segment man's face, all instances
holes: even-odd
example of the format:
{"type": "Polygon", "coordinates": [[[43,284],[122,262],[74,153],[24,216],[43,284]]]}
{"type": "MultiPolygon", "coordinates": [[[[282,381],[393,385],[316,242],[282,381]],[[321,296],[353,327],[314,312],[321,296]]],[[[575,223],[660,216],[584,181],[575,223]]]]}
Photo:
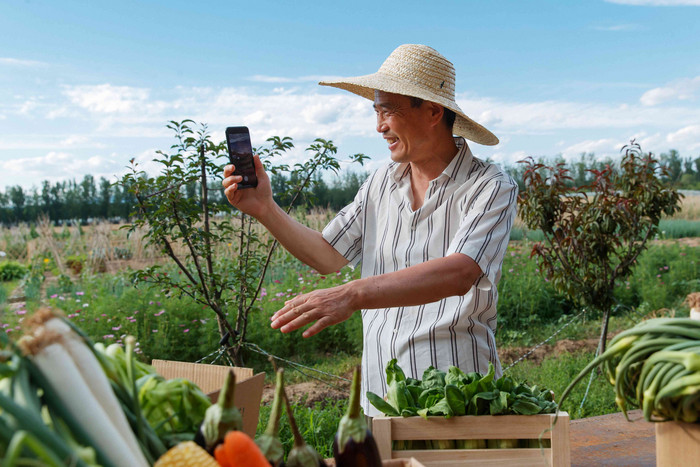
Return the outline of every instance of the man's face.
{"type": "Polygon", "coordinates": [[[388,93],[381,91],[375,91],[374,107],[377,118],[377,130],[388,143],[392,160],[398,162],[415,162],[430,154],[427,144],[426,132],[428,123],[426,119],[426,104],[416,107],[411,107],[411,98],[403,95],[388,93]]]}

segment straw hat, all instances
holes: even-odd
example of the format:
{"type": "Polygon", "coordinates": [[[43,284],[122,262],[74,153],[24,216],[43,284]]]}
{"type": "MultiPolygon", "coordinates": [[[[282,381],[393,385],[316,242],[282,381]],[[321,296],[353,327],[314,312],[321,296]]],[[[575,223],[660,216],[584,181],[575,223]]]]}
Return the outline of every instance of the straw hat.
{"type": "Polygon", "coordinates": [[[455,112],[456,117],[453,129],[454,134],[484,145],[496,145],[500,140],[488,130],[468,117],[455,102],[455,70],[453,64],[435,50],[425,45],[405,44],[395,49],[376,73],[357,77],[345,78],[338,81],[323,81],[318,84],[343,89],[373,101],[375,90],[415,97],[439,104],[455,112]]]}

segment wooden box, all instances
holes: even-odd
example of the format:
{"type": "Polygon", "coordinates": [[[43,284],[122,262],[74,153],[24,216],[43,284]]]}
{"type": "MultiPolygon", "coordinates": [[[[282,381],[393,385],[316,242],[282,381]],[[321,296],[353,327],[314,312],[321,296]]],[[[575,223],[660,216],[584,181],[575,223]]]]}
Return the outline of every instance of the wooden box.
{"type": "Polygon", "coordinates": [[[698,465],[700,462],[700,423],[669,422],[659,422],[655,424],[656,436],[656,459],[658,467],[674,466],[683,466],[698,465]]]}
{"type": "Polygon", "coordinates": [[[255,436],[257,428],[265,374],[261,372],[255,375],[252,369],[246,368],[163,360],[154,359],[151,363],[158,373],[166,379],[183,378],[193,382],[208,395],[212,402],[216,402],[225,377],[229,370],[235,371],[236,383],[234,397],[234,405],[241,411],[243,422],[243,431],[251,437],[255,436]]]}
{"type": "MultiPolygon", "coordinates": [[[[382,467],[426,467],[422,463],[418,461],[414,458],[396,458],[398,459],[382,460],[382,467]]],[[[323,460],[325,461],[327,467],[335,467],[335,460],[332,458],[328,459],[323,460]]]]}
{"type": "Polygon", "coordinates": [[[556,415],[544,415],[522,416],[516,415],[494,416],[463,416],[446,419],[442,417],[430,417],[426,420],[421,417],[375,417],[372,423],[372,431],[382,459],[414,458],[426,466],[473,465],[542,466],[566,467],[570,466],[569,423],[568,413],[560,412],[556,424],[552,425],[556,415]],[[551,448],[475,449],[457,449],[393,450],[393,441],[410,440],[454,440],[495,439],[538,440],[540,437],[551,440],[551,448]]]}

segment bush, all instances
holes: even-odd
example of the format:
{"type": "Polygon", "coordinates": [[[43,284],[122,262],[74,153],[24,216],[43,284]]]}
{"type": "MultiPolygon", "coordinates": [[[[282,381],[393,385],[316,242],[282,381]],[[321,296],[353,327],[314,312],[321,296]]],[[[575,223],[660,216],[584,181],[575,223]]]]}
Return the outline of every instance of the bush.
{"type": "Polygon", "coordinates": [[[82,271],[84,267],[85,263],[87,259],[85,255],[71,255],[66,258],[66,266],[71,269],[74,274],[79,275],[82,271]]]}
{"type": "Polygon", "coordinates": [[[9,261],[7,262],[0,263],[0,281],[6,282],[12,280],[21,279],[28,273],[28,269],[23,265],[18,262],[14,261],[9,261]]]}

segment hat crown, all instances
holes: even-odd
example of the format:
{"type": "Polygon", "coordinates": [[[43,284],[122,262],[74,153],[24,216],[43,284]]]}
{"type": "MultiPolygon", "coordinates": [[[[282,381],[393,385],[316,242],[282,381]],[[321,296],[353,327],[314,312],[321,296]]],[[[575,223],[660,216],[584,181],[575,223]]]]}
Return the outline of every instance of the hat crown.
{"type": "Polygon", "coordinates": [[[433,94],[449,101],[455,101],[455,70],[453,64],[433,48],[418,44],[405,44],[396,48],[384,62],[377,73],[388,76],[400,81],[411,83],[416,86],[423,88],[433,94]]]}

